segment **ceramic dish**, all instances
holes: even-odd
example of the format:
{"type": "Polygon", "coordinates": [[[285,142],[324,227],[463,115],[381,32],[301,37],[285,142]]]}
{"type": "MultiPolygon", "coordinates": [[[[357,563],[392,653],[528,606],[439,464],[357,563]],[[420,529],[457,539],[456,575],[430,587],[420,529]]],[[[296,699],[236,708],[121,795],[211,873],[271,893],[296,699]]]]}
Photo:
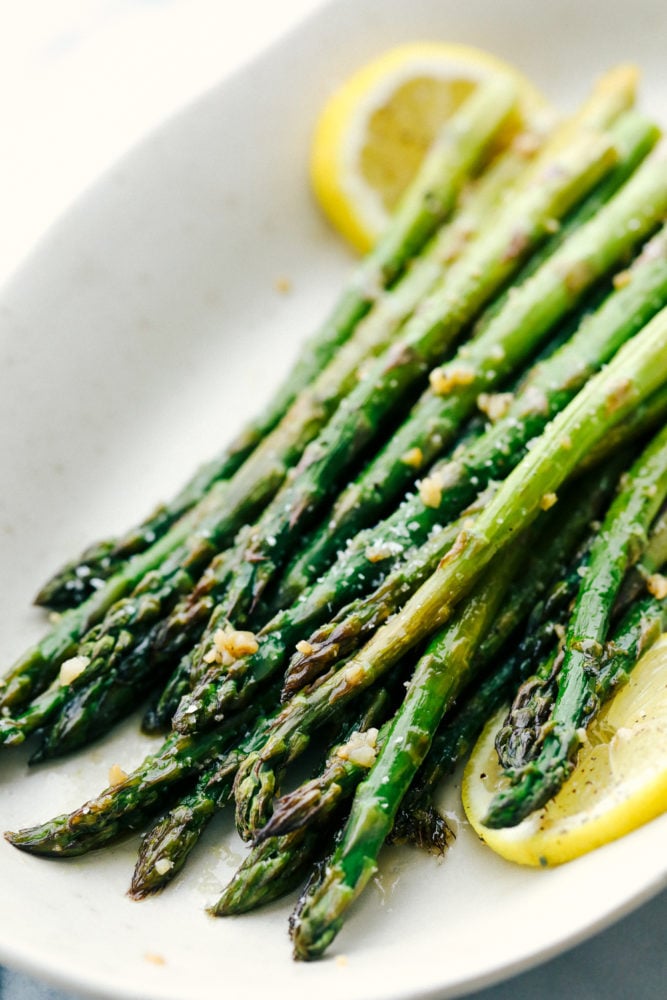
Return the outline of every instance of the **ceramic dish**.
{"type": "MultiPolygon", "coordinates": [[[[92,539],[125,527],[171,490],[254,410],[328,305],[350,265],[346,252],[321,221],[308,192],[305,167],[310,128],[325,94],[351,69],[388,46],[408,39],[439,38],[477,44],[517,63],[559,105],[573,106],[599,71],[620,60],[636,60],[644,69],[642,106],[659,116],[665,108],[663,6],[660,0],[563,2],[468,0],[352,0],[330,5],[233,79],[229,79],[143,143],[82,200],[48,236],[4,294],[0,367],[0,466],[4,473],[0,505],[0,658],[5,665],[44,630],[43,616],[29,607],[32,594],[51,569],[92,539]]],[[[3,917],[0,927],[0,959],[68,988],[110,997],[199,1000],[216,991],[251,997],[386,1000],[452,996],[497,979],[562,949],[636,905],[666,883],[667,816],[626,838],[559,870],[525,871],[501,861],[481,846],[461,821],[455,844],[443,864],[409,850],[386,851],[380,874],[338,938],[331,960],[305,966],[291,962],[285,928],[289,905],[277,904],[249,917],[215,922],[202,912],[228,878],[243,849],[224,815],[209,831],[183,877],[163,896],[137,905],[125,897],[136,844],[129,841],[101,854],[62,864],[36,860],[0,844],[3,917]]],[[[29,772],[21,754],[0,757],[2,826],[15,828],[73,807],[104,786],[111,763],[132,766],[151,745],[129,725],[82,756],[29,772]]],[[[460,816],[457,788],[443,792],[443,805],[460,816]]]]}

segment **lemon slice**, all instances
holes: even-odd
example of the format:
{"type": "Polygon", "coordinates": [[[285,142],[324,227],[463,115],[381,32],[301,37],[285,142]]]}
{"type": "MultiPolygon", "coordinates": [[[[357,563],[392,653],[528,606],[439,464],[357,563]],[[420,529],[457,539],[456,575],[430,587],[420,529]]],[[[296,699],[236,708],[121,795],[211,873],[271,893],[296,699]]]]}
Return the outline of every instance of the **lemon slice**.
{"type": "Polygon", "coordinates": [[[390,50],[355,73],[330,99],[321,113],[316,128],[311,153],[311,176],[317,198],[333,225],[360,251],[368,251],[385,226],[389,215],[412,178],[439,128],[480,82],[500,73],[509,75],[518,82],[523,98],[522,117],[530,117],[533,110],[544,106],[544,101],[529,81],[509,65],[481,50],[454,44],[415,43],[390,50]]]}
{"type": "Polygon", "coordinates": [[[487,724],[472,753],[464,772],[463,801],[468,820],[481,839],[503,858],[527,865],[555,865],[568,861],[624,835],[667,810],[667,636],[663,636],[638,663],[626,684],[592,724],[580,753],[575,771],[552,802],[513,828],[491,830],[481,824],[492,797],[504,784],[494,745],[495,734],[505,714],[500,713],[487,724]]]}

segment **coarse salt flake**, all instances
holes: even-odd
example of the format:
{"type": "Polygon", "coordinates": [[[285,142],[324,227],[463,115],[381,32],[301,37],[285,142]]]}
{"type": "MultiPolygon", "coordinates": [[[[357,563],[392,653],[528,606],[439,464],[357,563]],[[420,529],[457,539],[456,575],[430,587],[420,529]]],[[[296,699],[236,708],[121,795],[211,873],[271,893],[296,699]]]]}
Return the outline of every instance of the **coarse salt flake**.
{"type": "Polygon", "coordinates": [[[394,555],[400,555],[403,550],[403,545],[395,541],[383,541],[367,547],[365,554],[366,559],[372,563],[378,562],[388,558],[394,555]]]}

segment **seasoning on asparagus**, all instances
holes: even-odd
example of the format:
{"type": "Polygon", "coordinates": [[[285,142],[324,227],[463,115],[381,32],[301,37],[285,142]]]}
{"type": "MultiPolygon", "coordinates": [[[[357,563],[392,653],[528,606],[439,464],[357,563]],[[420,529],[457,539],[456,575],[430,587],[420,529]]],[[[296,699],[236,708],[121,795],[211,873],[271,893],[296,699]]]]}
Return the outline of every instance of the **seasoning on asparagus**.
{"type": "Polygon", "coordinates": [[[270,733],[263,750],[248,757],[236,777],[237,827],[247,836],[264,824],[274,788],[274,769],[304,750],[313,728],[372,683],[418,643],[447,621],[456,605],[483,574],[490,560],[510,542],[514,534],[534,520],[543,508],[546,497],[551,501],[585,454],[645,398],[667,379],[667,309],[661,310],[638,335],[622,347],[606,369],[591,379],[572,402],[549,424],[538,441],[500,487],[492,500],[476,519],[472,531],[464,531],[430,578],[342,669],[307,695],[295,695],[270,733]]]}
{"type": "Polygon", "coordinates": [[[511,787],[494,797],[484,822],[492,828],[515,825],[531,812],[539,808],[555,795],[573,769],[583,730],[599,708],[595,677],[602,657],[614,603],[626,571],[639,557],[646,544],[649,526],[667,496],[667,429],[656,436],[625,477],[618,495],[607,514],[592,549],[586,572],[566,634],[563,661],[558,672],[556,697],[547,722],[540,729],[531,754],[524,751],[528,763],[511,774],[511,787]]]}

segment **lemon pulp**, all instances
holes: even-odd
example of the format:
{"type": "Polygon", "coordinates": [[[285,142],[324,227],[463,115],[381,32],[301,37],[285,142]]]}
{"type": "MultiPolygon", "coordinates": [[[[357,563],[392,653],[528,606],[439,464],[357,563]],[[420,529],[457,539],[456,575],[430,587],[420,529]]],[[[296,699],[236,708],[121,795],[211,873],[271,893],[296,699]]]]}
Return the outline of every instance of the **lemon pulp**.
{"type": "Polygon", "coordinates": [[[442,125],[480,83],[499,73],[517,80],[522,97],[521,117],[527,119],[545,104],[535,88],[513,67],[481,50],[456,44],[417,43],[390,50],[352,75],[331,98],[322,110],[316,127],[311,154],[311,176],[317,200],[332,223],[357,250],[366,251],[374,244],[442,125]]]}

